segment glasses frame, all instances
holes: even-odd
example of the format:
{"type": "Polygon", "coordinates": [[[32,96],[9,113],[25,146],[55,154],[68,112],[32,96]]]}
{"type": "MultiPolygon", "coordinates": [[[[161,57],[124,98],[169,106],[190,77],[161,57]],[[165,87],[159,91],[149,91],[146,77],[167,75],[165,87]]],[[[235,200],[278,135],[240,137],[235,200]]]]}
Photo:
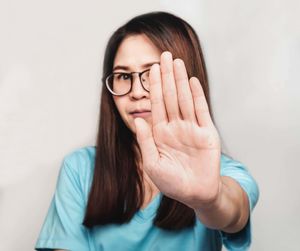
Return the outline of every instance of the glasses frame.
{"type": "Polygon", "coordinates": [[[150,92],[150,90],[148,90],[144,87],[141,77],[144,73],[150,71],[150,69],[147,69],[141,72],[114,72],[108,75],[105,79],[105,83],[107,88],[112,95],[117,96],[122,96],[126,95],[131,92],[133,84],[133,74],[138,74],[140,82],[144,90],[146,90],[148,92],[150,92]],[[110,88],[109,84],[108,79],[115,74],[119,74],[121,73],[128,74],[130,75],[130,79],[131,83],[130,88],[128,92],[124,94],[117,94],[110,88]]]}

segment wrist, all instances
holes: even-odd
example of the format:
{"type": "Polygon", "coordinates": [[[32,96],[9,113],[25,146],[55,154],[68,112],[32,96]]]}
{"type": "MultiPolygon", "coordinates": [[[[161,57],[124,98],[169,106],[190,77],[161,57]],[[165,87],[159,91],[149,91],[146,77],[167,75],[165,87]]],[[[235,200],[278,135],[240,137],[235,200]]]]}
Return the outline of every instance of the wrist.
{"type": "Polygon", "coordinates": [[[216,192],[212,192],[208,199],[204,200],[196,197],[195,198],[192,208],[196,211],[204,211],[209,210],[209,211],[213,210],[214,211],[220,208],[221,207],[222,197],[224,194],[223,192],[224,186],[221,176],[220,178],[216,189],[216,192]]]}

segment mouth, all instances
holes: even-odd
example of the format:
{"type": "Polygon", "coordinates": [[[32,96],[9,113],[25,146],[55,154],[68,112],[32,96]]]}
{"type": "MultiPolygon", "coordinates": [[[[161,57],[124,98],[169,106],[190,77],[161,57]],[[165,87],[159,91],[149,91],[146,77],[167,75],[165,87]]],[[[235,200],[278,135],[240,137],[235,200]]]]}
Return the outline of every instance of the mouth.
{"type": "Polygon", "coordinates": [[[141,109],[143,110],[135,110],[131,112],[130,113],[131,116],[135,118],[136,117],[142,117],[144,118],[149,116],[150,114],[151,116],[151,110],[141,109]]]}

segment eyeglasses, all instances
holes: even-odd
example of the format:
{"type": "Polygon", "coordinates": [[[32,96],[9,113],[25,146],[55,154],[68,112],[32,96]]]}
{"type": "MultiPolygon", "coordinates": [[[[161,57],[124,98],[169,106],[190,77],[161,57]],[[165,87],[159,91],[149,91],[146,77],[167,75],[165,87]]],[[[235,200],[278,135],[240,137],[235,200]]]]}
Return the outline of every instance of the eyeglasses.
{"type": "Polygon", "coordinates": [[[111,93],[116,96],[122,96],[128,94],[131,90],[132,89],[133,77],[134,74],[138,74],[141,83],[143,88],[147,91],[149,92],[149,88],[150,84],[149,75],[150,69],[140,72],[132,72],[128,73],[124,72],[115,72],[106,77],[105,82],[106,82],[106,86],[111,93]]]}

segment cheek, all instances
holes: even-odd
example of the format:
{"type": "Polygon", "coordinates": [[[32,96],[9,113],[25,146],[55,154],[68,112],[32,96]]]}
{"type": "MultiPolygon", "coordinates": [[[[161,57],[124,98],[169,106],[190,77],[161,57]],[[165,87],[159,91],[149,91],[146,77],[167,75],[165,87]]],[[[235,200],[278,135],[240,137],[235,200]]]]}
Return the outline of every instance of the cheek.
{"type": "Polygon", "coordinates": [[[127,110],[126,104],[127,104],[126,100],[124,100],[121,98],[114,98],[114,101],[117,108],[121,117],[126,124],[128,123],[128,115],[126,111],[127,111],[126,108],[127,110]]]}
{"type": "Polygon", "coordinates": [[[125,111],[123,110],[125,110],[125,106],[123,105],[126,105],[122,103],[125,103],[121,101],[123,100],[118,99],[114,99],[115,103],[117,109],[121,115],[122,117],[125,111]]]}

